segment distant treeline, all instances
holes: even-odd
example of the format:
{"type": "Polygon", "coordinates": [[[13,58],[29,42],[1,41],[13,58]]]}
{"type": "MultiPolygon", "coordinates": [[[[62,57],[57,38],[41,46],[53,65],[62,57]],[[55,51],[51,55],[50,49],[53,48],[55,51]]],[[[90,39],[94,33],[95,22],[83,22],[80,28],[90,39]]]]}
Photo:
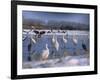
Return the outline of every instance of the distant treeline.
{"type": "Polygon", "coordinates": [[[67,30],[89,30],[89,25],[84,24],[80,23],[73,22],[63,21],[53,21],[53,20],[46,22],[39,20],[23,20],[23,28],[25,29],[29,29],[33,28],[38,29],[54,29],[67,30]]]}

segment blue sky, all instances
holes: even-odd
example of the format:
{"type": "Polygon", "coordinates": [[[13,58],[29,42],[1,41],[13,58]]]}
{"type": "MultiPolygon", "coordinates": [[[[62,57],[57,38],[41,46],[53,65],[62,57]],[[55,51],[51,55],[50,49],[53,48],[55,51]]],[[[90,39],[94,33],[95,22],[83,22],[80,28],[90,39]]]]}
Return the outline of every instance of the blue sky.
{"type": "Polygon", "coordinates": [[[48,22],[50,20],[63,21],[67,21],[80,23],[85,24],[89,24],[89,14],[75,13],[66,13],[52,12],[44,12],[30,11],[24,11],[22,12],[23,18],[23,19],[27,20],[31,19],[29,20],[33,20],[38,19],[36,20],[40,19],[38,20],[44,20],[42,21],[48,22]]]}

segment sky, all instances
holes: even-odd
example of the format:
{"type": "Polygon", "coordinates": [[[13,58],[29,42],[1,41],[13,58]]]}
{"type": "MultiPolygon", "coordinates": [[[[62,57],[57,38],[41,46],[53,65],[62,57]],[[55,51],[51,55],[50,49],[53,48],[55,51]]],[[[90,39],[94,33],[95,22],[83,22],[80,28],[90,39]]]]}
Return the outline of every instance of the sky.
{"type": "Polygon", "coordinates": [[[84,24],[88,25],[89,23],[89,14],[75,13],[67,13],[53,12],[46,12],[32,11],[23,11],[22,14],[23,15],[23,19],[27,20],[31,19],[29,20],[36,20],[34,19],[39,20],[37,19],[47,22],[50,20],[53,20],[56,21],[54,20],[59,21],[64,21],[75,22],[84,24]]]}

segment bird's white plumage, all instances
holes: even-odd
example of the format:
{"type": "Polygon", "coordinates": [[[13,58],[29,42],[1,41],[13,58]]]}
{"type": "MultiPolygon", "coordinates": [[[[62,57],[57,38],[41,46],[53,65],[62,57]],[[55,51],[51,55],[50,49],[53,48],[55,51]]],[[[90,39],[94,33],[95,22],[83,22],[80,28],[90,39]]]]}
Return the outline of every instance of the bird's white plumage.
{"type": "Polygon", "coordinates": [[[74,33],[73,36],[73,43],[76,45],[78,42],[78,40],[76,36],[78,34],[74,33]]]}
{"type": "Polygon", "coordinates": [[[66,40],[64,35],[63,34],[63,39],[64,43],[67,43],[67,38],[66,40]]]}
{"type": "Polygon", "coordinates": [[[77,42],[79,41],[75,38],[73,38],[74,45],[75,44],[79,43],[77,42]]]}
{"type": "Polygon", "coordinates": [[[57,51],[59,50],[59,44],[57,40],[57,36],[55,42],[55,45],[54,45],[57,51]]]}
{"type": "Polygon", "coordinates": [[[55,39],[53,35],[52,42],[55,43],[55,39]]]}
{"type": "Polygon", "coordinates": [[[57,40],[57,36],[55,37],[53,33],[52,42],[53,44],[57,51],[58,51],[59,47],[59,44],[57,40]]]}
{"type": "Polygon", "coordinates": [[[46,60],[48,58],[49,54],[48,44],[46,44],[46,49],[42,51],[42,60],[46,60]]]}
{"type": "Polygon", "coordinates": [[[75,35],[73,37],[73,43],[76,44],[78,43],[78,41],[75,35]]]}

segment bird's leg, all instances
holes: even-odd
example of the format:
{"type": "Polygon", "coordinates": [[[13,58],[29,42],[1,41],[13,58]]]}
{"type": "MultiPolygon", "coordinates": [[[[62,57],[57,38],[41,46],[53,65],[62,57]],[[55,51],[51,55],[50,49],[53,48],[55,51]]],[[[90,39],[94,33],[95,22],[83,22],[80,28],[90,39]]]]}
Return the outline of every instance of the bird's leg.
{"type": "Polygon", "coordinates": [[[28,57],[28,61],[31,61],[31,57],[29,55],[28,57]]]}
{"type": "Polygon", "coordinates": [[[31,61],[31,54],[32,42],[30,37],[30,42],[28,46],[28,53],[29,51],[28,61],[31,61]]]}
{"type": "Polygon", "coordinates": [[[31,61],[31,54],[30,56],[31,53],[29,51],[28,61],[31,61]]]}
{"type": "MultiPolygon", "coordinates": [[[[56,53],[55,55],[55,50],[53,50],[53,59],[55,59],[56,53]]],[[[55,47],[51,48],[54,49],[54,48],[55,47]]]]}
{"type": "Polygon", "coordinates": [[[52,60],[54,57],[53,58],[54,54],[54,51],[52,49],[51,54],[52,58],[51,56],[52,60]]]}

